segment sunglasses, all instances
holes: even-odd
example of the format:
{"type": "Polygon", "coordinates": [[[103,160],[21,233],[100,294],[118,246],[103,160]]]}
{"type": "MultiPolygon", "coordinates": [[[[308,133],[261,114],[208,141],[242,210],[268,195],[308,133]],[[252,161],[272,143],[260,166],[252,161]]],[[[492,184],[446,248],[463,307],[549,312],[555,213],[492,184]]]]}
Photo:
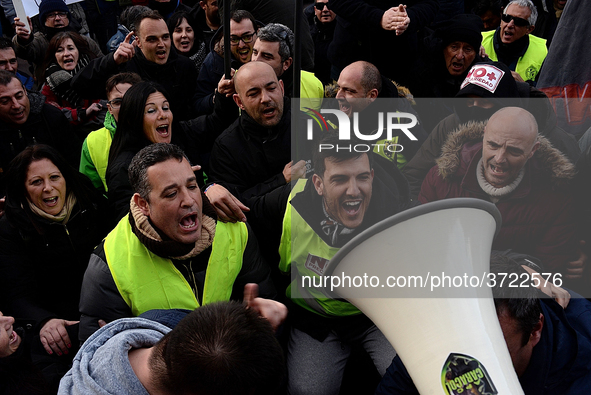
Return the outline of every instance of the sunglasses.
{"type": "Polygon", "coordinates": [[[512,19],[513,20],[515,25],[519,27],[525,27],[530,26],[530,24],[528,20],[514,16],[507,14],[502,14],[501,18],[503,22],[508,23],[510,23],[512,19]]]}
{"type": "Polygon", "coordinates": [[[321,11],[323,10],[325,6],[330,10],[329,4],[328,2],[322,3],[324,2],[318,2],[314,4],[314,5],[317,10],[321,11]]]}

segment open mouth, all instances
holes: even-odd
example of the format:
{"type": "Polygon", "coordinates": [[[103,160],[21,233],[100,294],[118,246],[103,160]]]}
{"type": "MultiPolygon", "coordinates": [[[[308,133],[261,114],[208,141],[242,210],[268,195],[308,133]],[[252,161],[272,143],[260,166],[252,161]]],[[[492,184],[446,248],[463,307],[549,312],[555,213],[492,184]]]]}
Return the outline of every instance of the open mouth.
{"type": "Polygon", "coordinates": [[[263,115],[268,118],[272,118],[275,114],[276,112],[276,108],[274,107],[268,107],[263,110],[263,115]]]}
{"type": "Polygon", "coordinates": [[[9,337],[9,344],[11,344],[11,345],[19,341],[19,335],[14,331],[12,331],[11,335],[9,337]]]}
{"type": "Polygon", "coordinates": [[[350,216],[354,216],[357,215],[361,207],[361,200],[356,200],[352,201],[347,201],[341,204],[341,206],[346,213],[350,216]]]}
{"type": "Polygon", "coordinates": [[[166,50],[157,50],[156,52],[156,56],[160,59],[166,59],[167,55],[167,54],[166,50]]]}
{"type": "Polygon", "coordinates": [[[196,230],[198,226],[198,220],[197,213],[191,213],[181,218],[180,222],[179,223],[180,226],[184,231],[191,232],[196,230]]]}
{"type": "Polygon", "coordinates": [[[460,62],[452,62],[452,69],[455,71],[462,71],[464,68],[464,64],[460,62]]]}
{"type": "Polygon", "coordinates": [[[165,138],[169,137],[170,133],[170,128],[168,124],[164,124],[156,127],[156,131],[161,137],[165,138]]]}
{"type": "Polygon", "coordinates": [[[497,176],[502,176],[506,174],[507,172],[506,170],[502,168],[491,164],[489,166],[493,174],[497,176]]]}
{"type": "Polygon", "coordinates": [[[339,107],[341,111],[347,114],[349,114],[351,111],[351,105],[345,100],[340,100],[339,103],[339,107]]]}
{"type": "Polygon", "coordinates": [[[43,199],[43,201],[48,207],[52,207],[56,206],[58,201],[58,197],[56,196],[52,197],[43,199]]]}
{"type": "Polygon", "coordinates": [[[22,109],[18,110],[17,111],[12,113],[12,117],[17,120],[17,121],[23,119],[25,116],[25,112],[23,107],[22,109]]]}

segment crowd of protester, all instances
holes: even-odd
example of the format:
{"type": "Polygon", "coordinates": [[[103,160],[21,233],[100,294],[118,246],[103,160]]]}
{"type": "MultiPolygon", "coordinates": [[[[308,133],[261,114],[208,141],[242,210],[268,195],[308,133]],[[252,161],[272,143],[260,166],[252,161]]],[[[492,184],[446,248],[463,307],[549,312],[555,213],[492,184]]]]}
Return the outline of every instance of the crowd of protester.
{"type": "MultiPolygon", "coordinates": [[[[590,295],[588,197],[589,139],[560,126],[549,98],[536,87],[567,0],[410,0],[402,5],[384,0],[318,0],[305,4],[297,31],[294,7],[282,0],[232,0],[229,27],[222,24],[222,0],[180,0],[86,1],[68,5],[62,0],[42,0],[34,18],[18,19],[11,2],[2,2],[0,65],[0,394],[105,393],[288,393],[292,394],[417,393],[403,363],[379,329],[355,306],[330,294],[301,286],[300,275],[322,276],[324,265],[351,239],[382,219],[422,204],[455,197],[471,197],[495,203],[503,221],[491,248],[503,252],[493,258],[517,273],[536,271],[560,276],[567,291],[554,286],[541,291],[554,295],[590,295]],[[374,144],[371,152],[318,152],[318,144],[339,145],[338,128],[347,117],[367,135],[386,124],[379,117],[389,113],[415,121],[410,132],[403,127],[389,129],[388,137],[351,141],[374,144]],[[306,132],[292,127],[311,124],[315,139],[306,141],[306,132]],[[230,52],[225,52],[224,28],[230,29],[230,52]]],[[[580,358],[591,358],[591,305],[584,298],[565,308],[548,299],[540,307],[537,294],[498,296],[494,297],[534,299],[535,324],[522,328],[527,357],[510,354],[526,394],[591,392],[591,367],[580,358]],[[563,324],[571,335],[553,339],[569,350],[539,342],[563,324]],[[546,329],[542,314],[552,318],[553,325],[546,329]]],[[[500,323],[522,319],[519,307],[497,305],[500,323]]]]}

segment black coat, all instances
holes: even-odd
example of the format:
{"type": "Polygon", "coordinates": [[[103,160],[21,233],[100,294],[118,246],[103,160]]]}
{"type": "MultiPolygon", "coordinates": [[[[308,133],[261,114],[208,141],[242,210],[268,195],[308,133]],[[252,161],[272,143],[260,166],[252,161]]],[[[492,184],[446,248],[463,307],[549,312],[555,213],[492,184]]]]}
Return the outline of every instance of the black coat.
{"type": "Polygon", "coordinates": [[[270,129],[265,128],[256,123],[244,110],[240,117],[225,131],[216,140],[212,150],[210,165],[211,170],[210,177],[212,181],[222,184],[235,196],[248,206],[252,200],[286,184],[282,169],[291,161],[291,115],[290,102],[289,98],[284,98],[283,116],[278,125],[270,129]]]}
{"type": "Polygon", "coordinates": [[[101,197],[94,198],[91,204],[83,204],[79,202],[75,205],[67,225],[49,221],[35,215],[28,209],[21,208],[19,203],[13,203],[8,196],[7,201],[6,214],[0,221],[0,271],[2,275],[2,286],[0,292],[1,311],[7,315],[34,321],[38,331],[48,319],[57,318],[72,320],[79,320],[78,304],[83,276],[93,249],[108,232],[101,197]]]}
{"type": "Polygon", "coordinates": [[[130,60],[120,65],[115,64],[114,53],[93,60],[72,79],[71,86],[79,92],[80,96],[89,99],[106,98],[105,85],[108,78],[120,72],[135,72],[145,81],[151,81],[161,84],[166,91],[173,111],[178,120],[191,119],[194,108],[194,96],[196,89],[197,73],[194,63],[186,57],[178,56],[175,49],[171,47],[169,56],[166,64],[162,65],[147,61],[140,49],[136,49],[135,56],[130,60]]]}

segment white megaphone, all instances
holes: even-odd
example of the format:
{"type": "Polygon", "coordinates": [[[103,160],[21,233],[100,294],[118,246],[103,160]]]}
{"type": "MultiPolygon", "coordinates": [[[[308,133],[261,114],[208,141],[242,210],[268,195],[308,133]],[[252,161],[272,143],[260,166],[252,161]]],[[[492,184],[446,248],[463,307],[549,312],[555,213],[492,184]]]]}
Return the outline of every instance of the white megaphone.
{"type": "Polygon", "coordinates": [[[376,324],[396,350],[421,394],[523,394],[508,351],[496,314],[491,290],[487,284],[492,241],[501,223],[500,213],[493,204],[477,199],[458,198],[434,202],[405,211],[376,224],[347,243],[330,261],[324,271],[324,276],[330,276],[333,295],[347,300],[357,307],[376,324]],[[365,278],[364,286],[354,286],[360,284],[356,277],[365,278]]]}

